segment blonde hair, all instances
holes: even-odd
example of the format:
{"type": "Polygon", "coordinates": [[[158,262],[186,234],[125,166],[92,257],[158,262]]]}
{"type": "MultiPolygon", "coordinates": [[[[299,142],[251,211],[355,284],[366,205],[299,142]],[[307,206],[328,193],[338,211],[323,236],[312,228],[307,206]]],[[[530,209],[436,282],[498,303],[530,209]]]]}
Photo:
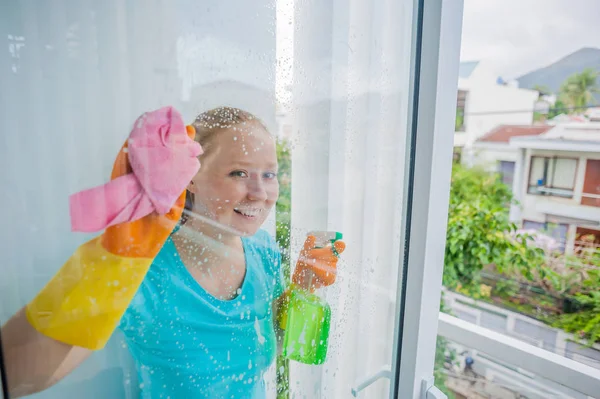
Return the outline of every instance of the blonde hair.
{"type": "MultiPolygon", "coordinates": [[[[220,132],[245,124],[257,123],[268,132],[268,130],[263,122],[252,114],[246,111],[232,107],[223,106],[206,111],[197,116],[192,125],[196,130],[195,139],[202,147],[205,153],[200,157],[205,155],[210,151],[212,138],[220,132]]],[[[192,212],[194,203],[194,195],[188,190],[186,190],[185,210],[192,212]]],[[[179,223],[182,225],[186,222],[188,218],[184,212],[179,223]]]]}
{"type": "Polygon", "coordinates": [[[244,125],[253,123],[257,123],[268,132],[268,130],[262,121],[250,113],[237,108],[223,106],[205,112],[197,116],[195,120],[192,124],[196,131],[195,139],[203,148],[206,154],[210,149],[211,140],[217,133],[240,125],[244,125]]]}

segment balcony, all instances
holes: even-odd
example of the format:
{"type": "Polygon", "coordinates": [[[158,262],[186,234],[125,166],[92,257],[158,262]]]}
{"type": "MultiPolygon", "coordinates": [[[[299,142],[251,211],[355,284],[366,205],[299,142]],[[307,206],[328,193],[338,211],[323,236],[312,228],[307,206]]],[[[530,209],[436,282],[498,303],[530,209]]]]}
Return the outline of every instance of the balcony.
{"type": "MultiPolygon", "coordinates": [[[[540,196],[536,196],[534,208],[536,212],[548,215],[560,217],[564,220],[568,220],[573,224],[596,225],[600,224],[600,208],[584,205],[580,205],[576,203],[568,203],[563,200],[556,200],[552,197],[540,196]]],[[[587,194],[582,194],[582,198],[592,198],[587,194]]]]}
{"type": "Polygon", "coordinates": [[[446,314],[440,313],[438,334],[457,344],[483,353],[496,364],[500,363],[505,365],[500,372],[500,381],[507,376],[506,366],[512,365],[517,372],[526,378],[521,378],[522,386],[508,384],[512,390],[523,394],[528,398],[533,397],[527,395],[537,390],[541,398],[556,397],[559,387],[552,390],[547,381],[555,383],[569,390],[562,389],[561,398],[597,398],[600,392],[600,368],[587,365],[575,360],[569,359],[518,339],[506,335],[471,323],[446,314]]]}

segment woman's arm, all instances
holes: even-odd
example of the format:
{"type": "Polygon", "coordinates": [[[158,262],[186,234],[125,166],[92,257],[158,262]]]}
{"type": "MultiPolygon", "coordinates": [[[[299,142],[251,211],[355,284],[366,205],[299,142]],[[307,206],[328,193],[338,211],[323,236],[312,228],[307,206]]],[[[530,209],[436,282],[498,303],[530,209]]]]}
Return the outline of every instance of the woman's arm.
{"type": "Polygon", "coordinates": [[[27,318],[25,308],[23,308],[8,321],[1,329],[4,359],[4,364],[6,371],[10,396],[14,398],[29,395],[46,389],[60,381],[80,364],[91,354],[90,350],[62,343],[40,333],[32,327],[27,318]]]}

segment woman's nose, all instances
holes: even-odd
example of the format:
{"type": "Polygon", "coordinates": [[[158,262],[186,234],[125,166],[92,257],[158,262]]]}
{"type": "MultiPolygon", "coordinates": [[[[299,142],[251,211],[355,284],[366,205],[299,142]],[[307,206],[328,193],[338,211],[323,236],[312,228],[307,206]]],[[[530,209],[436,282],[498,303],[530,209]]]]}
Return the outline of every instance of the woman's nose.
{"type": "Polygon", "coordinates": [[[252,200],[259,201],[265,201],[268,197],[265,185],[261,178],[250,178],[248,184],[248,198],[252,200]]]}

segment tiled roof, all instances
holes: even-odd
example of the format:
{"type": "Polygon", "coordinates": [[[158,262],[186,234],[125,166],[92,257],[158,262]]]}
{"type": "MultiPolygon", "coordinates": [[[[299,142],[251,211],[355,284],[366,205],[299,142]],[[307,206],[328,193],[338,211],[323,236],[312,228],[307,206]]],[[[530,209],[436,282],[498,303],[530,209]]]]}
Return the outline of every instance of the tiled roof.
{"type": "Polygon", "coordinates": [[[514,137],[527,136],[536,136],[545,133],[555,126],[541,125],[530,126],[510,125],[500,125],[483,136],[477,141],[481,142],[504,143],[509,143],[510,139],[514,137]]]}

